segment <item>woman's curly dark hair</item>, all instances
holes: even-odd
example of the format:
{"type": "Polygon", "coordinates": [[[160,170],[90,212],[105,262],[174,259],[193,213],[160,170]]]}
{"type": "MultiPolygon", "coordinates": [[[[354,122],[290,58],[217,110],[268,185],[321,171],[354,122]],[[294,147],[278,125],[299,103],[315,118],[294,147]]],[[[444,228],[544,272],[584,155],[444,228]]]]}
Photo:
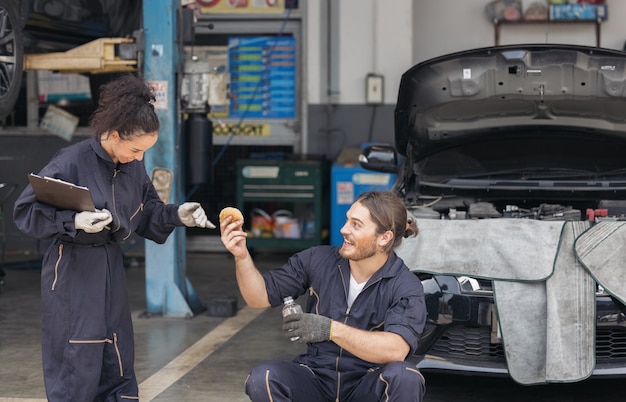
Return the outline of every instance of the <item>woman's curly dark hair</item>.
{"type": "Polygon", "coordinates": [[[121,139],[127,140],[133,137],[153,133],[159,130],[159,120],[154,108],[155,95],[151,87],[143,79],[131,74],[126,74],[101,86],[98,101],[98,106],[90,118],[90,126],[94,130],[96,138],[100,139],[102,135],[112,130],[117,130],[121,139]]]}

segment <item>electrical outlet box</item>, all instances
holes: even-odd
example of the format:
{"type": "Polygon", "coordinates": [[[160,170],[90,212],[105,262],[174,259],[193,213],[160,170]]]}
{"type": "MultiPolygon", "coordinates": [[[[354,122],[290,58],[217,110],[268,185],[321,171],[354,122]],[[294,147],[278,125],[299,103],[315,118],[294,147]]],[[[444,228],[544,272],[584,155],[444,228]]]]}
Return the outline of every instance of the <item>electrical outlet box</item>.
{"type": "Polygon", "coordinates": [[[371,104],[382,104],[383,102],[384,79],[382,75],[374,74],[368,74],[366,78],[366,103],[371,104]]]}

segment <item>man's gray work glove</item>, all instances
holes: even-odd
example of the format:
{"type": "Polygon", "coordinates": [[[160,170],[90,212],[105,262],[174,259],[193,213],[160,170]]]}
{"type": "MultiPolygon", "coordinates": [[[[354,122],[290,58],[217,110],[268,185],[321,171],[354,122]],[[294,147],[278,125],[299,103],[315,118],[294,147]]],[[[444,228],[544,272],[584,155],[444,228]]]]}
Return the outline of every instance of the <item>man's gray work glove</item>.
{"type": "Polygon", "coordinates": [[[209,221],[204,210],[199,203],[195,202],[187,202],[180,205],[178,209],[178,215],[181,221],[185,226],[190,227],[196,227],[213,229],[216,227],[213,223],[209,221]]]}
{"type": "Polygon", "coordinates": [[[287,339],[300,343],[317,342],[327,341],[331,339],[331,326],[332,320],[327,317],[315,314],[305,313],[291,314],[283,318],[283,331],[287,339]]]}
{"type": "Polygon", "coordinates": [[[101,210],[96,210],[95,212],[87,211],[80,212],[76,214],[74,218],[75,227],[78,231],[80,229],[88,233],[97,233],[103,230],[113,219],[111,214],[106,208],[101,210]]]}

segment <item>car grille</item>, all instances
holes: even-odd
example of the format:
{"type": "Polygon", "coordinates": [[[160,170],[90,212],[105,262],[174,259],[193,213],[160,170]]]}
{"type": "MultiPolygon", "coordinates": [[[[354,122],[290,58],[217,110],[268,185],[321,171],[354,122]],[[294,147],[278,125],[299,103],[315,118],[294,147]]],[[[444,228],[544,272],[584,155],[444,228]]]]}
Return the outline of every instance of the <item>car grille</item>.
{"type": "MultiPolygon", "coordinates": [[[[471,327],[455,326],[448,328],[428,352],[429,354],[442,357],[453,357],[473,360],[488,361],[500,363],[505,363],[505,355],[502,343],[491,343],[491,335],[489,327],[471,327]]],[[[622,360],[626,365],[626,328],[620,327],[599,327],[596,331],[596,364],[609,363],[616,363],[622,360]]]]}
{"type": "Polygon", "coordinates": [[[455,326],[447,329],[439,339],[427,353],[438,356],[445,356],[503,362],[505,361],[504,352],[502,344],[490,342],[491,334],[489,327],[471,327],[455,326]]]}
{"type": "Polygon", "coordinates": [[[605,327],[596,329],[596,358],[597,362],[608,361],[612,362],[616,359],[622,359],[626,362],[626,330],[622,327],[612,327],[607,328],[605,327]]]}

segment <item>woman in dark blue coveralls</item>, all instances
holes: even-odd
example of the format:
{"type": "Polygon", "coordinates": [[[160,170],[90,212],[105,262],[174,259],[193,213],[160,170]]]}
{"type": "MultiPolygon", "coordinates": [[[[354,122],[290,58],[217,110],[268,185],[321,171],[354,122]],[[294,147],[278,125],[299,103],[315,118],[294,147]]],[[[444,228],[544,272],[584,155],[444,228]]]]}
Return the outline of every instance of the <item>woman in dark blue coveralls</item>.
{"type": "Polygon", "coordinates": [[[59,209],[37,202],[31,186],[26,188],[15,203],[14,220],[17,227],[27,235],[52,241],[43,258],[41,287],[42,307],[42,348],[44,379],[48,400],[52,402],[125,401],[138,399],[138,387],[134,371],[134,343],[121,243],[134,233],[162,244],[175,228],[182,225],[214,228],[199,203],[164,204],[160,199],[147,174],[142,160],[145,152],[155,144],[158,138],[159,121],[154,109],[155,96],[145,81],[132,75],[127,75],[102,86],[97,109],[89,120],[96,137],[62,148],[38,174],[89,187],[97,210],[79,212],[59,209]]]}
{"type": "Polygon", "coordinates": [[[393,251],[405,237],[418,234],[415,220],[408,221],[404,202],[392,192],[369,192],[360,195],[347,212],[347,221],[340,231],[345,240],[341,247],[325,246],[313,247],[295,254],[281,267],[262,274],[256,267],[246,247],[246,233],[241,228],[241,222],[235,222],[229,217],[220,222],[221,240],[234,257],[237,282],[247,304],[251,307],[280,306],[284,297],[308,294],[304,313],[291,314],[283,319],[283,330],[289,340],[307,344],[307,351],[290,362],[274,360],[264,362],[251,371],[245,385],[246,393],[254,402],[366,402],[370,401],[401,402],[421,402],[425,391],[424,379],[416,366],[404,360],[416,350],[419,338],[425,324],[426,314],[422,284],[393,251]]]}

